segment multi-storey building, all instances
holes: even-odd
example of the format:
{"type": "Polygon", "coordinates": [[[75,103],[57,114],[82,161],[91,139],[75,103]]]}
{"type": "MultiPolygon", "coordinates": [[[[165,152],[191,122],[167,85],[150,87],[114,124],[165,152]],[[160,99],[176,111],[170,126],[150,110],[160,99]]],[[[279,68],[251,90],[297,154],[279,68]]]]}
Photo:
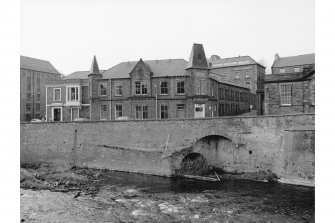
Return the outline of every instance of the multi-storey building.
{"type": "Polygon", "coordinates": [[[20,56],[20,121],[29,121],[34,118],[41,119],[45,114],[46,109],[45,108],[46,104],[45,90],[46,82],[49,82],[51,80],[61,80],[61,75],[49,61],[42,60],[28,57],[24,56],[20,56]]]}
{"type": "Polygon", "coordinates": [[[76,72],[63,80],[53,81],[47,86],[47,119],[53,121],[70,121],[80,117],[92,120],[111,120],[123,118],[140,119],[154,119],[203,117],[212,117],[241,114],[250,110],[250,90],[247,86],[235,83],[211,72],[207,62],[202,44],[194,44],[192,50],[189,62],[182,59],[155,60],[123,62],[103,72],[99,69],[95,56],[90,71],[76,72]]]}
{"type": "Polygon", "coordinates": [[[304,68],[312,67],[315,63],[315,55],[314,53],[301,55],[286,57],[279,57],[278,53],[276,54],[275,55],[275,59],[273,64],[271,68],[272,74],[285,74],[302,73],[304,68]]]}
{"type": "Polygon", "coordinates": [[[253,109],[257,109],[257,113],[261,116],[264,112],[264,87],[263,85],[265,73],[265,67],[260,64],[253,59],[249,56],[241,56],[229,58],[221,58],[216,55],[212,55],[209,60],[209,64],[211,72],[218,74],[237,83],[245,85],[249,87],[251,92],[251,104],[253,109]]]}
{"type": "Polygon", "coordinates": [[[279,58],[278,54],[276,54],[274,63],[272,67],[272,75],[266,75],[264,84],[265,90],[265,114],[269,115],[276,114],[304,113],[315,112],[315,55],[311,54],[289,57],[279,58]]]}

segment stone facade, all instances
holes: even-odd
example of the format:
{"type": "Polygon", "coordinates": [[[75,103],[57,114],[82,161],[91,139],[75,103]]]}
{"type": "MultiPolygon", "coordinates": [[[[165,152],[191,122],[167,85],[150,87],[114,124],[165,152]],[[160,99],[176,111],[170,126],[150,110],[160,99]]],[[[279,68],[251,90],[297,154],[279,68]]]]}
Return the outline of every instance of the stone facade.
{"type": "Polygon", "coordinates": [[[94,56],[91,70],[86,79],[69,79],[53,82],[48,85],[47,110],[48,120],[57,121],[70,121],[79,118],[94,120],[139,119],[189,118],[200,117],[215,117],[229,115],[236,115],[250,111],[250,104],[254,98],[248,87],[228,80],[217,74],[211,73],[207,63],[202,44],[195,44],[192,49],[189,64],[185,60],[179,59],[145,61],[141,59],[137,62],[123,62],[101,73],[94,56]],[[61,94],[65,96],[58,102],[54,101],[56,88],[61,88],[61,94]],[[73,111],[79,111],[79,116],[73,115],[73,111]],[[200,57],[202,63],[196,64],[200,57]],[[87,114],[88,109],[90,116],[80,114],[87,114]],[[86,113],[80,110],[86,108],[86,113]],[[87,89],[88,93],[83,88],[87,89]]]}
{"type": "Polygon", "coordinates": [[[21,62],[20,69],[20,121],[29,121],[32,119],[40,119],[45,116],[46,108],[46,84],[53,80],[61,80],[61,74],[54,68],[50,62],[29,57],[21,56],[20,58],[21,62]]]}
{"type": "Polygon", "coordinates": [[[313,67],[312,70],[305,69],[305,72],[292,74],[278,74],[266,75],[265,84],[265,115],[280,114],[303,113],[315,113],[315,71],[313,67]]]}

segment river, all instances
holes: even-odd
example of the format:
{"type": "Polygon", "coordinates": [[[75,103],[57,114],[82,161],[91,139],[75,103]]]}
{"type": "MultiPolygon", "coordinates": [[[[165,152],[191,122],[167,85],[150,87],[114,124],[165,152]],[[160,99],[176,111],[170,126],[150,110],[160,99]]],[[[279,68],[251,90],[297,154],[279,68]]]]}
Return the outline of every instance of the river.
{"type": "MultiPolygon", "coordinates": [[[[99,189],[92,193],[80,192],[73,190],[66,193],[58,192],[53,192],[49,190],[39,190],[21,189],[21,222],[228,222],[314,222],[314,211],[315,207],[314,188],[309,187],[241,180],[227,180],[219,182],[208,182],[177,178],[168,178],[129,173],[108,171],[99,181],[99,189]]],[[[90,187],[86,191],[90,191],[90,187]]]]}

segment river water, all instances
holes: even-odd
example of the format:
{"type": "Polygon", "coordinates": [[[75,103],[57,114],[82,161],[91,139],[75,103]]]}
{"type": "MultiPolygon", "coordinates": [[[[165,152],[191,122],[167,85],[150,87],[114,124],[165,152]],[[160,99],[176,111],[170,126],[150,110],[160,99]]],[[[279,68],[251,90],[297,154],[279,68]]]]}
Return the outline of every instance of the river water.
{"type": "Polygon", "coordinates": [[[308,187],[279,184],[273,184],[243,180],[227,180],[220,182],[207,182],[188,179],[168,178],[110,171],[99,182],[99,189],[94,193],[80,193],[74,190],[66,193],[54,192],[47,190],[37,190],[21,189],[21,218],[26,222],[314,222],[314,211],[315,205],[314,188],[308,187]]]}

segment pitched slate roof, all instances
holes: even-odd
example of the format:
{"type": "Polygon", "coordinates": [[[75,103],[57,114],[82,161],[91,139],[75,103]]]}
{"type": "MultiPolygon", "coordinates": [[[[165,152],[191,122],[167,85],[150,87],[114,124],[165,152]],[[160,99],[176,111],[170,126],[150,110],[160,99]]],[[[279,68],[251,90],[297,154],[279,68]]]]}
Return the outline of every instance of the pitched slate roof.
{"type": "Polygon", "coordinates": [[[186,68],[186,69],[191,68],[208,68],[208,65],[206,57],[203,46],[202,44],[193,44],[189,60],[188,64],[186,68]]]}
{"type": "Polygon", "coordinates": [[[273,67],[280,67],[297,66],[302,65],[315,64],[315,53],[310,53],[312,54],[307,54],[294,56],[286,57],[279,57],[279,59],[274,61],[272,68],[273,67]]]}
{"type": "Polygon", "coordinates": [[[237,83],[229,79],[224,77],[221,75],[214,73],[210,72],[210,78],[217,80],[219,82],[235,86],[249,89],[250,88],[246,85],[239,83],[237,83]]]}
{"type": "Polygon", "coordinates": [[[34,58],[23,56],[21,54],[20,59],[20,67],[21,69],[25,69],[43,72],[47,73],[60,74],[52,64],[48,61],[34,58]]]}
{"type": "MultiPolygon", "coordinates": [[[[148,60],[143,62],[150,68],[153,73],[153,76],[176,76],[185,75],[185,70],[187,63],[188,62],[183,59],[168,59],[164,60],[148,60]]],[[[104,79],[123,78],[130,78],[129,74],[133,69],[138,62],[139,61],[132,61],[128,62],[122,62],[111,68],[103,72],[102,74],[104,79]]]]}
{"type": "MultiPolygon", "coordinates": [[[[89,74],[90,74],[90,71],[78,71],[74,72],[64,77],[63,79],[87,79],[89,74]]],[[[106,70],[100,70],[100,74],[101,73],[106,70]]]]}
{"type": "Polygon", "coordinates": [[[224,67],[237,66],[241,65],[245,65],[260,64],[253,59],[249,56],[240,56],[238,57],[224,58],[216,60],[209,61],[212,65],[211,64],[211,68],[224,67]]]}

